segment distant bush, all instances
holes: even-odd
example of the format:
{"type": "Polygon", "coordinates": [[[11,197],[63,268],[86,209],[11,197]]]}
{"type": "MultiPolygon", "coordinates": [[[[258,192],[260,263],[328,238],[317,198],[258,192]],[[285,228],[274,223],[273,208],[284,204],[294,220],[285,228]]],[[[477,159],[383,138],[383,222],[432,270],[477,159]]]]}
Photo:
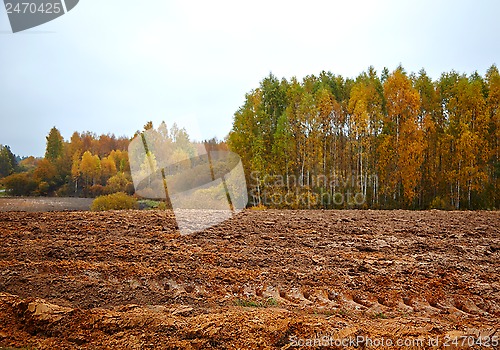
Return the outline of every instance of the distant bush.
{"type": "Polygon", "coordinates": [[[139,210],[140,209],[146,210],[153,209],[166,210],[167,207],[165,202],[163,201],[156,201],[147,199],[143,199],[138,201],[139,210]]]}
{"type": "Polygon", "coordinates": [[[123,192],[119,192],[112,194],[98,197],[92,202],[91,209],[93,211],[115,210],[130,209],[137,209],[138,207],[137,201],[134,197],[130,196],[123,192]]]}
{"type": "Polygon", "coordinates": [[[267,208],[266,206],[262,204],[260,204],[250,207],[251,210],[266,210],[267,208]]]}
{"type": "Polygon", "coordinates": [[[104,194],[104,188],[103,186],[99,184],[94,184],[96,185],[92,185],[88,190],[90,196],[93,197],[98,197],[104,194]]]}
{"type": "Polygon", "coordinates": [[[38,194],[44,196],[42,195],[47,195],[50,189],[50,184],[45,181],[43,181],[38,184],[37,192],[38,194]]]}
{"type": "Polygon", "coordinates": [[[431,209],[438,209],[445,210],[450,209],[450,207],[447,203],[447,201],[442,198],[438,196],[434,198],[431,203],[430,206],[431,209]]]}
{"type": "Polygon", "coordinates": [[[64,197],[73,196],[75,195],[75,191],[74,186],[70,186],[69,184],[64,184],[54,192],[54,195],[57,197],[64,197]]]}
{"type": "Polygon", "coordinates": [[[14,174],[7,177],[2,180],[8,194],[15,196],[27,196],[31,194],[37,189],[38,183],[32,179],[30,175],[26,173],[20,173],[18,174],[14,174]]]}
{"type": "Polygon", "coordinates": [[[134,189],[133,184],[131,180],[127,174],[121,172],[109,178],[106,183],[105,192],[109,194],[117,192],[124,192],[130,194],[134,194],[134,189]]]}

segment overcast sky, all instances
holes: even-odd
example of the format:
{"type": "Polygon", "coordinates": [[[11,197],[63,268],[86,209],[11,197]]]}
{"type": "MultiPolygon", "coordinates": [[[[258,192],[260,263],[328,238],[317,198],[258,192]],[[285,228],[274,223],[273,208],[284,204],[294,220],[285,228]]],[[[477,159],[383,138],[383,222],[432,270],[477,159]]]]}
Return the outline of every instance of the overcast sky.
{"type": "Polygon", "coordinates": [[[154,0],[134,1],[112,0],[81,0],[74,9],[56,20],[23,32],[12,34],[5,9],[0,9],[0,144],[9,144],[15,154],[43,156],[45,146],[45,137],[52,126],[57,126],[67,140],[75,130],[131,136],[150,119],[157,125],[164,119],[170,127],[174,121],[183,126],[196,138],[224,137],[230,131],[233,114],[244,101],[244,95],[252,89],[270,72],[281,78],[319,73],[323,70],[353,78],[373,64],[379,73],[385,65],[392,71],[400,63],[410,72],[424,68],[434,78],[438,78],[441,72],[452,70],[467,73],[477,70],[482,75],[492,63],[500,64],[500,0],[455,1],[346,1],[178,1],[154,0]]]}

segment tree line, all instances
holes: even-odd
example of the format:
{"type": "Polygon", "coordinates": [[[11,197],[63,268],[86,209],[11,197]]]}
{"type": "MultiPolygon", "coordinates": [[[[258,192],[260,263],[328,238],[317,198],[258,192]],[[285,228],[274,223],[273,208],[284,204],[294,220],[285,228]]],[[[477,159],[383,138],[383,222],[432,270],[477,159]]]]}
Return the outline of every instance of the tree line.
{"type": "MultiPolygon", "coordinates": [[[[9,194],[19,196],[39,195],[72,196],[97,196],[105,193],[122,192],[133,193],[133,187],[129,168],[127,151],[129,139],[125,137],[116,137],[110,134],[98,136],[91,132],[78,133],[74,132],[69,140],[65,141],[57,128],[53,127],[46,138],[46,150],[43,158],[27,157],[21,160],[12,158],[8,172],[0,172],[0,181],[4,186],[9,194]]],[[[2,162],[0,155],[0,169],[2,162]]]]}
{"type": "MultiPolygon", "coordinates": [[[[12,153],[9,146],[0,146],[0,182],[5,188],[8,194],[16,196],[60,196],[93,197],[120,192],[133,195],[135,191],[132,180],[128,152],[130,141],[142,133],[138,130],[132,138],[124,137],[117,137],[112,134],[105,134],[98,136],[91,132],[78,133],[74,132],[69,140],[65,141],[57,127],[53,127],[46,138],[46,150],[43,158],[28,157],[21,159],[12,153]]],[[[181,145],[185,144],[184,148],[188,149],[190,145],[189,136],[184,128],[180,128],[174,123],[169,129],[164,121],[155,130],[150,120],[144,125],[143,130],[154,129],[165,143],[181,145]]],[[[225,143],[213,139],[202,142],[212,149],[223,147],[225,143]]],[[[140,164],[146,163],[149,159],[133,159],[140,164]]],[[[178,146],[177,153],[183,148],[178,146]]],[[[182,156],[178,154],[173,156],[182,156]]]]}
{"type": "MultiPolygon", "coordinates": [[[[500,209],[500,73],[494,64],[483,77],[477,73],[467,75],[453,71],[444,73],[435,81],[422,69],[418,74],[408,73],[401,66],[392,72],[385,68],[379,76],[372,66],[353,79],[326,72],[299,79],[279,79],[271,74],[261,81],[260,86],[246,94],[244,104],[235,112],[232,130],[225,141],[209,140],[204,145],[213,149],[229,149],[241,156],[247,177],[250,205],[262,205],[279,208],[331,208],[488,209],[500,209]]],[[[95,196],[117,192],[134,193],[130,170],[128,148],[131,139],[108,134],[98,136],[92,132],[75,133],[66,141],[55,126],[48,134],[45,156],[41,158],[29,157],[21,159],[13,154],[9,147],[0,145],[0,182],[11,195],[95,196]]],[[[186,131],[174,125],[169,130],[163,122],[156,131],[168,141],[181,140],[190,141],[186,131]]],[[[143,130],[153,129],[153,123],[148,121],[143,130]]]]}
{"type": "Polygon", "coordinates": [[[461,209],[500,208],[500,76],[497,67],[493,64],[483,77],[477,73],[466,75],[453,71],[442,74],[438,80],[432,80],[423,69],[418,74],[408,73],[400,66],[391,73],[386,67],[379,76],[372,66],[353,80],[328,72],[307,76],[300,81],[296,78],[280,80],[271,74],[260,82],[260,86],[246,94],[244,103],[234,115],[233,127],[228,137],[229,148],[241,156],[248,178],[250,198],[252,203],[281,208],[333,208],[360,207],[364,208],[461,209]]]}

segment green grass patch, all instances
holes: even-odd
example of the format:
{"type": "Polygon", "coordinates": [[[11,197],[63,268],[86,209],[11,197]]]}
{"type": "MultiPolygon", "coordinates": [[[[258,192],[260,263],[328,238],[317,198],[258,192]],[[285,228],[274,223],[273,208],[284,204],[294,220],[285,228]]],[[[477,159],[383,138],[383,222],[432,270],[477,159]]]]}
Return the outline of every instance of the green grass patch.
{"type": "Polygon", "coordinates": [[[147,199],[142,199],[137,201],[139,209],[146,210],[152,210],[156,209],[160,210],[164,210],[166,209],[166,205],[164,201],[158,201],[147,199]]]}
{"type": "Polygon", "coordinates": [[[279,304],[277,300],[271,297],[261,301],[257,300],[245,299],[238,299],[234,302],[236,306],[247,307],[253,307],[257,308],[266,307],[271,307],[278,306],[279,304]]]}
{"type": "Polygon", "coordinates": [[[380,312],[381,313],[377,313],[373,315],[373,318],[380,319],[386,319],[388,318],[384,313],[380,312]]]}

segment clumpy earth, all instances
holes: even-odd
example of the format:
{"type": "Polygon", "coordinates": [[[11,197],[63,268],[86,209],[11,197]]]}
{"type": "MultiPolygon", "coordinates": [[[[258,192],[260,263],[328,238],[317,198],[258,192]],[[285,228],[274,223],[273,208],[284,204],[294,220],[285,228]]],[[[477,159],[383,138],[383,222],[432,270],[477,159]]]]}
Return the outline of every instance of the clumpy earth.
{"type": "Polygon", "coordinates": [[[177,231],[173,213],[168,211],[54,212],[0,212],[0,349],[202,349],[293,348],[297,346],[339,348],[499,348],[500,330],[500,212],[388,211],[311,211],[245,210],[226,222],[194,234],[182,236],[177,231]]]}

